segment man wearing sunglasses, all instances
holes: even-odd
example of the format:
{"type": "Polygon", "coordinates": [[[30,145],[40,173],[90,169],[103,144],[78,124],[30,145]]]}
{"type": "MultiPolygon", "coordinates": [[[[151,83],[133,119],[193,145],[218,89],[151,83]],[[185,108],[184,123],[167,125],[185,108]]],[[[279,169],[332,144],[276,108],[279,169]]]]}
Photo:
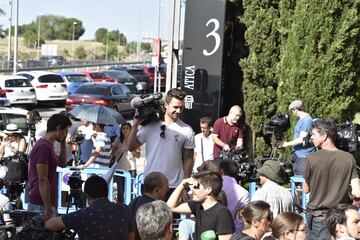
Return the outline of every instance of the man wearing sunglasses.
{"type": "Polygon", "coordinates": [[[179,89],[174,88],[168,91],[165,98],[165,108],[164,121],[158,121],[149,123],[143,126],[138,126],[146,119],[135,118],[133,124],[129,137],[128,145],[129,151],[133,151],[143,144],[147,143],[146,148],[146,158],[147,162],[144,171],[145,177],[150,173],[155,171],[163,173],[168,178],[169,182],[170,191],[180,184],[184,177],[187,178],[191,176],[194,161],[193,158],[193,150],[195,146],[194,141],[194,133],[191,127],[179,119],[184,107],[184,100],[186,93],[179,89]]]}
{"type": "Polygon", "coordinates": [[[194,174],[192,178],[184,179],[171,195],[167,202],[168,205],[174,213],[185,214],[195,214],[195,231],[193,239],[204,239],[205,235],[210,235],[214,237],[210,239],[228,240],[232,238],[234,225],[232,216],[228,208],[217,201],[216,198],[219,194],[222,188],[222,179],[219,173],[209,171],[205,171],[194,174]],[[181,193],[184,189],[188,191],[192,190],[192,196],[190,201],[186,203],[178,204],[181,193]]]}

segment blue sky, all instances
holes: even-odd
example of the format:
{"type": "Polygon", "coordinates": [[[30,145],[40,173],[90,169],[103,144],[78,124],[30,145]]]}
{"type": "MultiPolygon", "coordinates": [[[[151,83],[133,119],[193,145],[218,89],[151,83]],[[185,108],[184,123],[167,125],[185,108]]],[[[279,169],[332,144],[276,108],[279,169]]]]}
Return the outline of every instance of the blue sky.
{"type": "MultiPolygon", "coordinates": [[[[29,23],[35,20],[39,14],[46,15],[48,14],[59,15],[66,17],[75,17],[82,21],[85,29],[85,33],[80,39],[94,39],[94,34],[97,28],[104,27],[110,30],[118,29],[125,34],[128,40],[136,41],[138,38],[138,25],[140,21],[140,29],[141,37],[156,37],[157,33],[159,0],[19,0],[19,24],[29,23]],[[141,7],[139,8],[141,2],[141,7]]],[[[160,36],[167,39],[168,25],[168,0],[161,0],[161,21],[160,36]]],[[[8,19],[10,15],[10,10],[8,1],[0,0],[0,8],[6,12],[6,16],[0,17],[0,24],[7,28],[9,24],[8,19]]]]}

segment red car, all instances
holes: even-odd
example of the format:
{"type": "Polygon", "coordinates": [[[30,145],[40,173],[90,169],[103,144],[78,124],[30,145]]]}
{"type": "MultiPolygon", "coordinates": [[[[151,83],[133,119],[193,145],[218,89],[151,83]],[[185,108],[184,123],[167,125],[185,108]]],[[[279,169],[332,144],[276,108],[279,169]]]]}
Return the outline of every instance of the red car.
{"type": "MultiPolygon", "coordinates": [[[[154,83],[154,77],[155,67],[151,66],[144,66],[144,73],[148,76],[150,81],[149,82],[148,89],[151,93],[153,91],[154,83]]],[[[166,67],[164,67],[160,66],[159,70],[161,78],[161,89],[165,89],[166,81],[166,67]]]]}
{"type": "Polygon", "coordinates": [[[80,73],[84,74],[85,75],[91,79],[94,81],[92,82],[114,82],[114,80],[109,76],[106,73],[93,71],[81,71],[80,73]]]}

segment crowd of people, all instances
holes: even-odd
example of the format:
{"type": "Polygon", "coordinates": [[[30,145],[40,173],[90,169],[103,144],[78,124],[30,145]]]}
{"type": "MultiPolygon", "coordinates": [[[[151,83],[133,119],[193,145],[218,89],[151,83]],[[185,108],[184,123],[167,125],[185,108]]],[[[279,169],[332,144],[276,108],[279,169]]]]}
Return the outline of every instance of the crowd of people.
{"type": "MultiPolygon", "coordinates": [[[[47,121],[41,119],[40,114],[36,111],[31,112],[35,127],[34,142],[30,148],[28,177],[29,197],[28,210],[41,213],[46,221],[45,227],[53,231],[72,229],[83,239],[177,239],[181,240],[218,239],[250,240],[271,239],[360,239],[360,217],[358,208],[360,196],[360,184],[355,159],[351,154],[338,149],[335,143],[337,131],[335,121],[331,119],[313,120],[300,99],[290,103],[289,110],[298,120],[295,127],[293,140],[276,143],[278,148],[293,147],[293,160],[295,173],[304,177],[303,189],[307,194],[306,220],[296,212],[296,201],[284,184],[288,183],[289,179],[280,162],[275,159],[266,160],[257,170],[258,189],[250,196],[248,191],[238,183],[239,163],[221,156],[221,153],[243,148],[245,136],[244,127],[240,120],[244,116],[241,107],[237,105],[230,107],[228,115],[214,120],[208,117],[201,117],[199,123],[201,132],[195,136],[192,128],[180,119],[183,110],[186,93],[178,89],[172,89],[167,92],[164,102],[164,115],[157,120],[143,124],[146,119],[136,115],[132,124],[126,122],[118,126],[107,126],[82,119],[80,125],[73,124],[67,111],[52,115],[47,121]],[[58,194],[57,167],[65,167],[75,161],[79,167],[108,168],[113,167],[130,171],[136,177],[136,159],[140,157],[140,148],[146,144],[146,161],[141,195],[133,199],[128,205],[124,205],[124,178],[113,177],[119,190],[115,202],[108,200],[109,181],[95,174],[87,179],[84,186],[88,207],[62,216],[57,214],[58,194]],[[83,136],[77,145],[78,156],[71,155],[75,135],[83,136]],[[311,135],[314,146],[304,146],[302,139],[311,135]]],[[[6,136],[0,146],[0,157],[7,157],[19,152],[26,152],[27,144],[16,124],[9,124],[4,132],[6,136]]]]}

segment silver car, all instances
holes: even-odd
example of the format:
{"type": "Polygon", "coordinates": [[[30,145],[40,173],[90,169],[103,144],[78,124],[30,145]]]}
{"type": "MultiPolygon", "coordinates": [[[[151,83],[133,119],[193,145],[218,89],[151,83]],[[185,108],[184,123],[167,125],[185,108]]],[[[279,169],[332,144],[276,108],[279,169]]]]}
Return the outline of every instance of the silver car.
{"type": "Polygon", "coordinates": [[[0,97],[3,97],[9,99],[11,105],[23,105],[27,107],[35,107],[37,104],[37,100],[35,90],[30,81],[26,78],[21,76],[1,75],[0,78],[0,97]]]}

